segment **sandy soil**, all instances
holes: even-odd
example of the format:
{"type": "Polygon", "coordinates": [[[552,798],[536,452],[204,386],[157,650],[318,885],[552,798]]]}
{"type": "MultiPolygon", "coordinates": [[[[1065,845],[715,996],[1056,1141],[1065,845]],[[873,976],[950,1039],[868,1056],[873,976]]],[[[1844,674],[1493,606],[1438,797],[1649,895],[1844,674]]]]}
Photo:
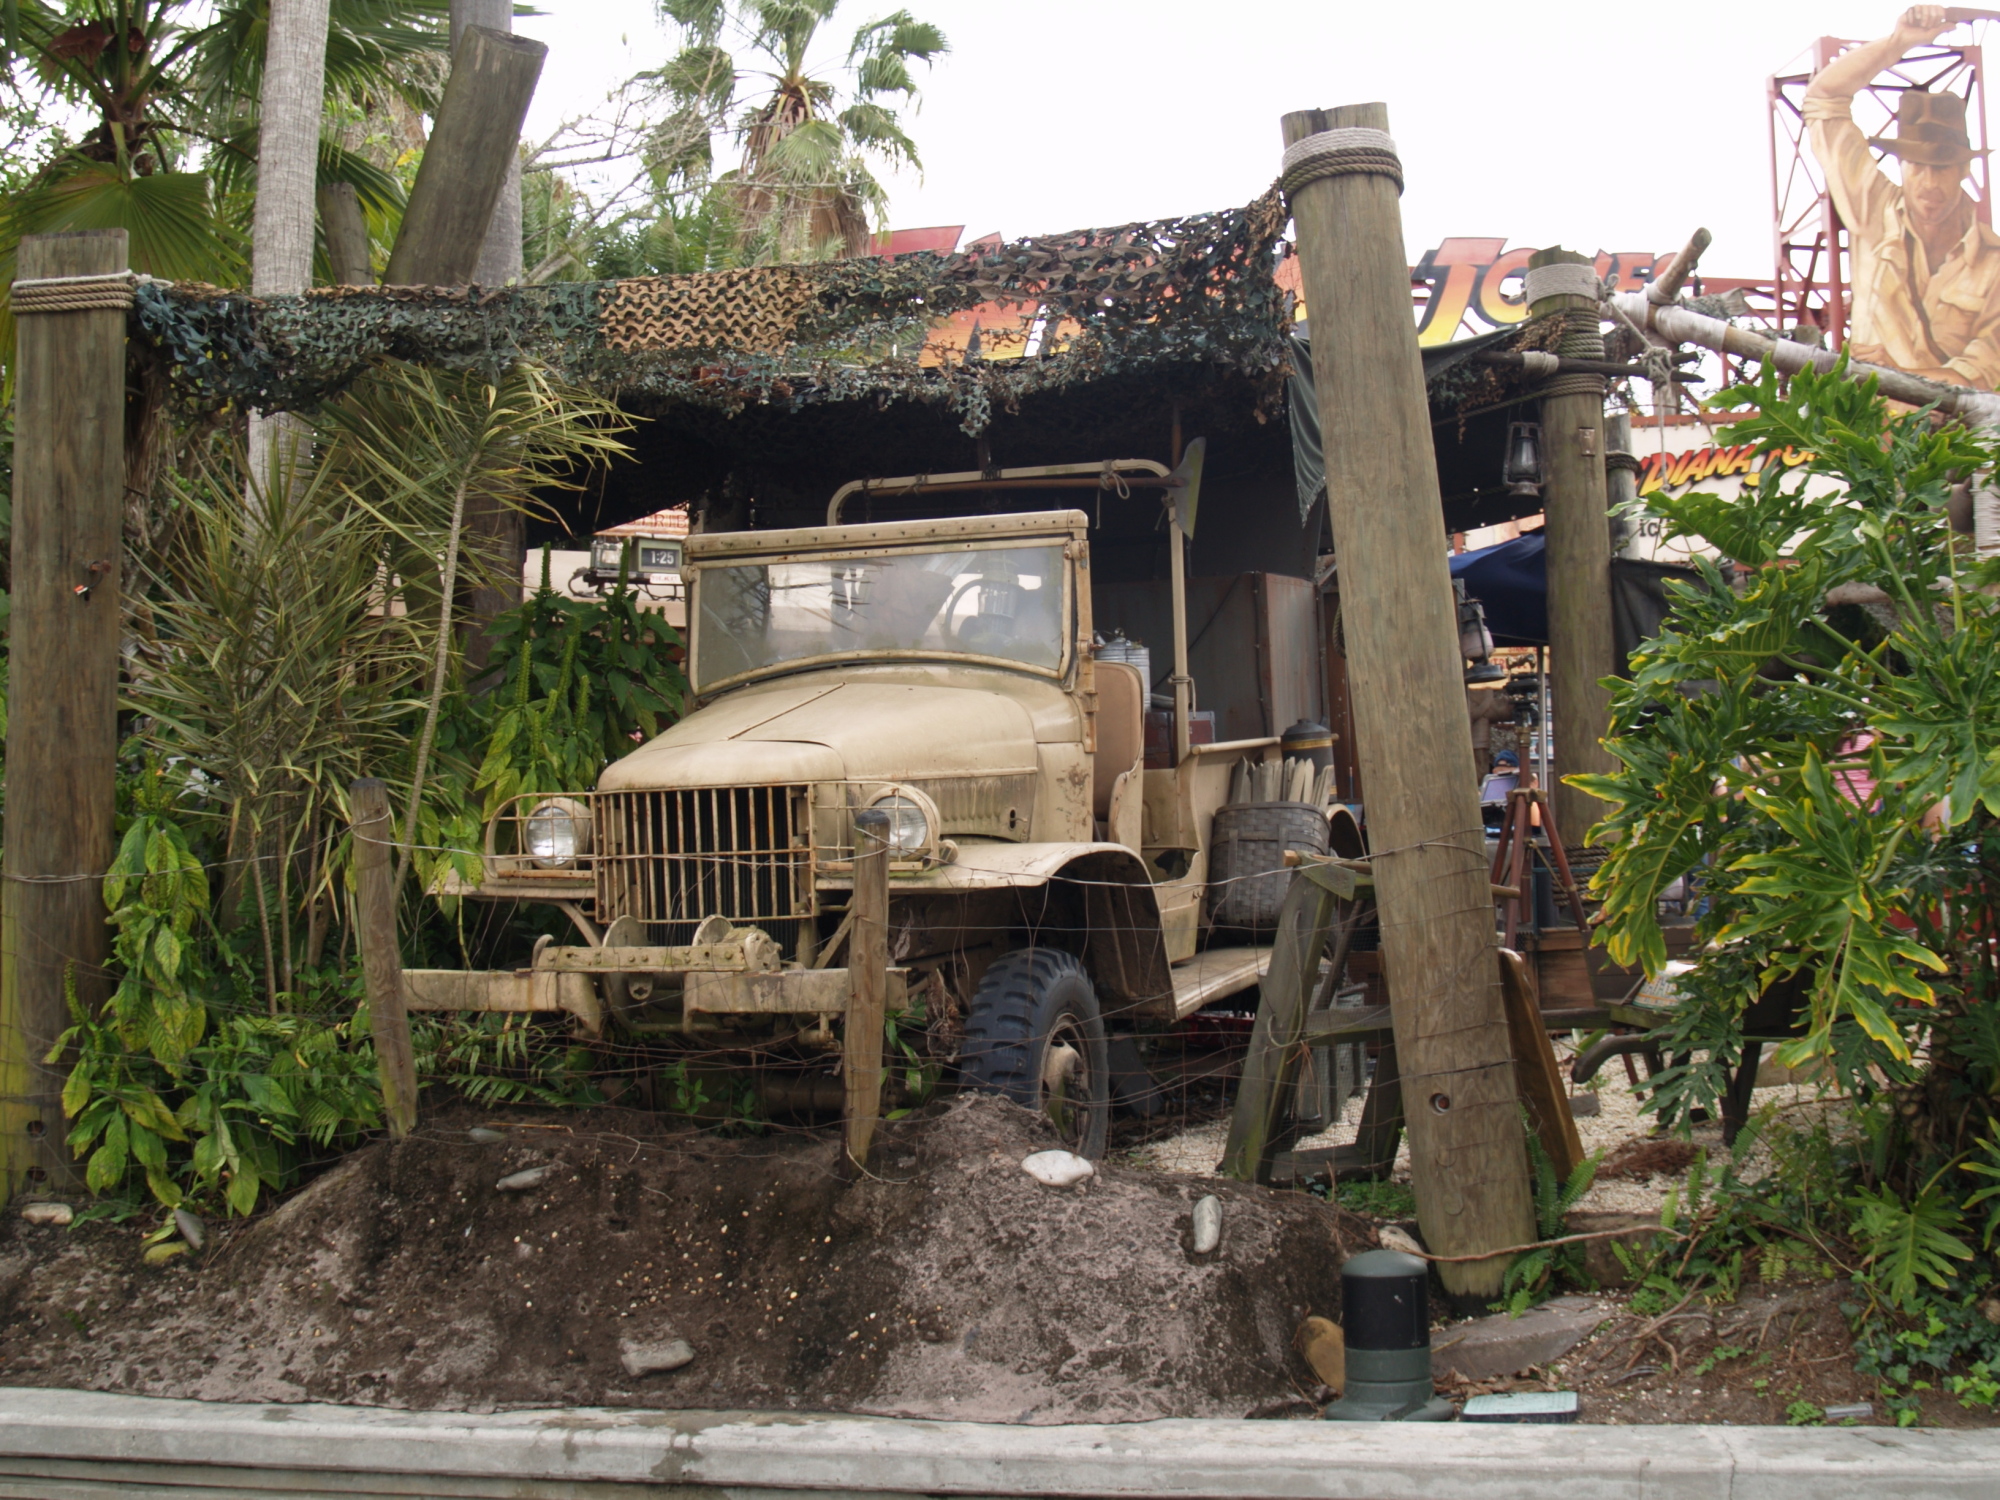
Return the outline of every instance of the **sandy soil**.
{"type": "MultiPolygon", "coordinates": [[[[1594,1093],[1599,1105],[1596,1115],[1579,1115],[1576,1122],[1585,1153],[1601,1152],[1603,1168],[1618,1169],[1621,1155],[1655,1138],[1652,1116],[1644,1114],[1619,1062],[1615,1058],[1599,1073],[1595,1090],[1577,1089],[1578,1096],[1594,1093]]],[[[1227,1116],[1192,1124],[1186,1129],[1133,1148],[1129,1154],[1134,1164],[1165,1172],[1212,1178],[1222,1157],[1228,1131],[1227,1116]]],[[[1632,1176],[1622,1171],[1602,1171],[1578,1207],[1582,1210],[1658,1213],[1669,1189],[1686,1184],[1690,1154],[1671,1168],[1632,1176]]],[[[1753,1107],[1778,1109],[1794,1124],[1803,1124],[1812,1113],[1831,1104],[1814,1085],[1782,1084],[1757,1090],[1753,1107]]],[[[1297,1142],[1300,1149],[1323,1148],[1355,1140],[1365,1097],[1358,1093],[1345,1104],[1341,1126],[1297,1142]]],[[[1688,1141],[1717,1162],[1725,1155],[1719,1121],[1694,1126],[1688,1141]]],[[[1743,1175],[1752,1181],[1770,1169],[1769,1146],[1760,1143],[1744,1155],[1743,1175]]],[[[1409,1181],[1409,1150],[1406,1138],[1399,1148],[1395,1180],[1409,1181]]],[[[1566,1042],[1557,1043],[1558,1058],[1566,1073],[1573,1051],[1566,1042]]]]}
{"type": "Polygon", "coordinates": [[[868,1181],[840,1184],[830,1136],[800,1133],[720,1140],[630,1112],[443,1116],[406,1143],[369,1146],[254,1224],[215,1231],[200,1264],[141,1265],[142,1224],[34,1228],[9,1215],[0,1232],[0,1381],[227,1400],[343,1402],[452,1409],[572,1404],[844,1410],[1034,1423],[1246,1414],[1313,1386],[1289,1341],[1306,1315],[1338,1316],[1338,1269],[1347,1252],[1372,1244],[1370,1226],[1309,1196],[1109,1165],[1081,1188],[1047,1189],[1020,1171],[1023,1156],[1054,1144],[1040,1118],[998,1100],[974,1097],[887,1126],[868,1181]],[[679,1338],[695,1352],[683,1370],[633,1378],[620,1363],[624,1346],[679,1338]],[[1205,1257],[1191,1254],[1191,1206],[1211,1190],[1223,1201],[1223,1242],[1205,1257]],[[501,1177],[544,1166],[548,1175],[526,1191],[498,1192],[501,1177]],[[497,1123],[505,1139],[478,1144],[467,1127],[497,1123]]]}

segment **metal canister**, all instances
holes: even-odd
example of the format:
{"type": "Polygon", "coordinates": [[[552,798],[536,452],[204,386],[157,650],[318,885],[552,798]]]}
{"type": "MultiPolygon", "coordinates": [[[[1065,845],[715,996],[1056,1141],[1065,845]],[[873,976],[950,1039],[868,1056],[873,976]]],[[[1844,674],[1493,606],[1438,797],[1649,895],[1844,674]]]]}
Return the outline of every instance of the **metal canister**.
{"type": "Polygon", "coordinates": [[[1326,725],[1302,719],[1283,731],[1281,738],[1281,749],[1284,759],[1302,758],[1308,760],[1316,770],[1323,770],[1332,763],[1333,734],[1326,725]]]}
{"type": "Polygon", "coordinates": [[[1450,1420],[1452,1403],[1436,1396],[1432,1381],[1427,1266],[1413,1255],[1382,1248],[1352,1257],[1342,1266],[1342,1316],[1345,1347],[1346,1384],[1341,1398],[1325,1408],[1328,1420],[1371,1422],[1450,1420]]]}

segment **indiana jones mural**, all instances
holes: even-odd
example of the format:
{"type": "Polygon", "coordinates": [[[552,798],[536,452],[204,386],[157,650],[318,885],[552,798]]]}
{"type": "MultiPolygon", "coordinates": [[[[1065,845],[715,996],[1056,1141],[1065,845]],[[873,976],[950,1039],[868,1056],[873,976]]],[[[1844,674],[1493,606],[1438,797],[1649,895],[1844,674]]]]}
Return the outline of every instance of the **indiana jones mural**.
{"type": "Polygon", "coordinates": [[[1910,7],[1890,36],[1850,49],[1818,72],[1806,92],[1804,108],[1810,143],[1850,237],[1851,312],[1847,345],[1852,357],[1943,381],[1989,390],[2000,389],[2000,235],[1979,223],[1963,180],[1975,154],[1967,129],[1965,100],[1957,94],[1905,89],[1889,133],[1868,139],[1851,118],[1853,97],[1913,49],[1933,42],[1954,25],[1943,6],[1910,7]],[[1877,153],[1898,158],[1900,184],[1879,165],[1877,153]]]}

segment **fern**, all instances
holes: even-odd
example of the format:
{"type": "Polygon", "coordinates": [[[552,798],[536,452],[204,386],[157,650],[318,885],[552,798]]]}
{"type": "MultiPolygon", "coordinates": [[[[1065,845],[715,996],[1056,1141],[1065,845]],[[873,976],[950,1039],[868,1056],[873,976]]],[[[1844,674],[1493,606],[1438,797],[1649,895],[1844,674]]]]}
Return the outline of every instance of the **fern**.
{"type": "MultiPolygon", "coordinates": [[[[1566,1232],[1568,1214],[1590,1189],[1602,1153],[1593,1153],[1577,1164],[1566,1180],[1558,1177],[1555,1164],[1531,1127],[1525,1137],[1532,1170],[1534,1203],[1538,1238],[1547,1241],[1561,1238],[1566,1232]]],[[[1503,1282],[1503,1308],[1515,1316],[1548,1297],[1559,1273],[1581,1276],[1580,1247],[1543,1244],[1517,1258],[1509,1267],[1503,1282]]]]}

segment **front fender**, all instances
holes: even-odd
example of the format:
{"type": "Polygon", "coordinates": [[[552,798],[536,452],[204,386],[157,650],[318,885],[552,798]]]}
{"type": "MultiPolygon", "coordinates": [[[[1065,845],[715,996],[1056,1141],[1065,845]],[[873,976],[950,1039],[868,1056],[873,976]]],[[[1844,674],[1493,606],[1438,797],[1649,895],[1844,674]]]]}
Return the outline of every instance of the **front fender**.
{"type": "MultiPolygon", "coordinates": [[[[1002,891],[1046,891],[1060,906],[1081,916],[1081,954],[1092,974],[1107,1015],[1133,1020],[1174,1021],[1173,988],[1154,885],[1141,858],[1128,847],[1113,843],[1040,842],[963,844],[954,863],[926,871],[891,872],[891,899],[922,894],[950,895],[1002,891]]],[[[823,888],[845,889],[852,883],[845,878],[820,880],[823,888]]]]}

